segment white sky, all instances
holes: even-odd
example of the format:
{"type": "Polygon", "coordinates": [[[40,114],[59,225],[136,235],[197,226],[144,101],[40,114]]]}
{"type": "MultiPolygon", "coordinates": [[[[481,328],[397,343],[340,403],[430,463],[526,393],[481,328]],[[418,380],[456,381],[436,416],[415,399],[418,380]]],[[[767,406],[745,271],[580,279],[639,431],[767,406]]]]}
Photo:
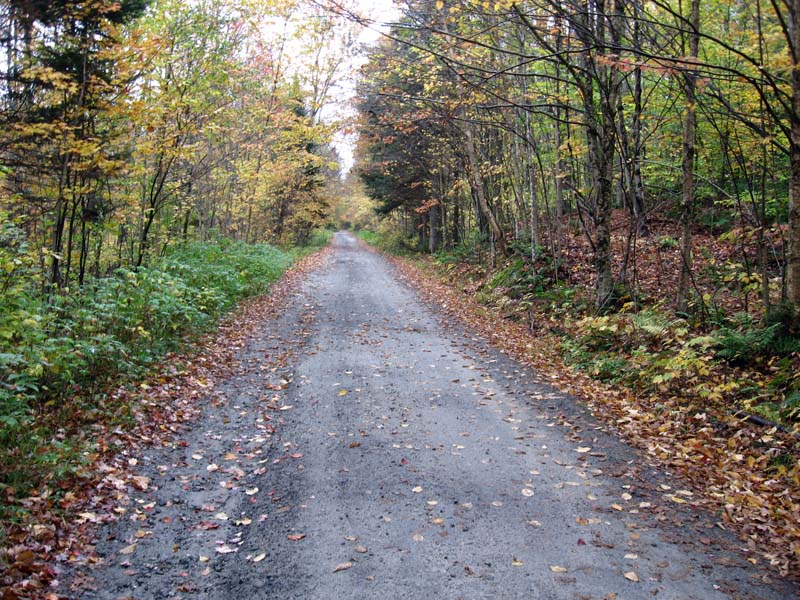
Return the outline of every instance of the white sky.
{"type": "MultiPolygon", "coordinates": [[[[375,21],[374,25],[363,30],[359,36],[358,42],[366,46],[364,53],[358,56],[346,66],[340,83],[332,92],[332,102],[323,113],[323,119],[329,117],[334,119],[356,115],[353,103],[356,92],[356,84],[360,68],[368,59],[369,48],[379,40],[381,32],[388,29],[388,24],[395,21],[399,18],[400,12],[391,0],[357,0],[357,6],[361,15],[375,21]]],[[[341,130],[335,134],[333,144],[341,158],[341,172],[343,176],[349,172],[354,163],[354,150],[357,139],[357,133],[341,130]]]]}

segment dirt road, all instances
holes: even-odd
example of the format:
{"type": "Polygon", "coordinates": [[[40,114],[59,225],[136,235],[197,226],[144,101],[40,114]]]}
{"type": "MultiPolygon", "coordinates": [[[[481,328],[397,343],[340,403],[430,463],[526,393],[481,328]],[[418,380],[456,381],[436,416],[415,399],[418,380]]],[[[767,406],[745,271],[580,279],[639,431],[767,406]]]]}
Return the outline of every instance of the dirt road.
{"type": "Polygon", "coordinates": [[[738,543],[715,525],[713,516],[693,513],[690,495],[678,482],[642,463],[636,452],[608,436],[570,399],[537,382],[534,375],[423,306],[381,257],[360,247],[350,234],[338,233],[328,262],[310,276],[281,319],[267,324],[240,355],[241,372],[216,390],[197,425],[174,448],[156,449],[136,459],[150,484],[136,493],[122,520],[104,530],[96,548],[106,559],[73,593],[75,598],[286,598],[309,599],[348,598],[693,599],[784,599],[798,596],[798,590],[775,582],[732,550],[738,543]]]}

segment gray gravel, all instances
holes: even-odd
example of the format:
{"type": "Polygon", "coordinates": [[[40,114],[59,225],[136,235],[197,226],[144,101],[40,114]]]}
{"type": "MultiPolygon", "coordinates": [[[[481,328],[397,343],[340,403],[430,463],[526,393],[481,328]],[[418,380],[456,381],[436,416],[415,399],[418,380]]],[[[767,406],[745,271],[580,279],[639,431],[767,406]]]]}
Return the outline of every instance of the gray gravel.
{"type": "Polygon", "coordinates": [[[203,417],[175,448],[152,450],[139,459],[143,474],[152,478],[149,490],[136,492],[123,519],[104,530],[97,546],[106,559],[74,593],[75,598],[287,598],[307,599],[350,598],[699,599],[782,599],[800,597],[798,590],[746,561],[736,540],[716,526],[714,518],[668,500],[665,496],[683,491],[679,482],[643,463],[636,452],[607,435],[574,400],[538,382],[534,374],[500,354],[421,303],[381,257],[360,247],[349,233],[337,233],[334,252],[323,267],[312,273],[283,316],[266,324],[239,357],[241,368],[209,401],[203,417]]]}

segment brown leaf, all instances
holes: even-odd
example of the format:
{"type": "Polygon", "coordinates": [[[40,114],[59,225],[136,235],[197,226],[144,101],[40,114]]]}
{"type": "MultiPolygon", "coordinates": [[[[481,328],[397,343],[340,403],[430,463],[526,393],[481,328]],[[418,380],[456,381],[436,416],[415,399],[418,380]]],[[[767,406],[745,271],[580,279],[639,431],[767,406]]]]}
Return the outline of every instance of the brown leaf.
{"type": "Polygon", "coordinates": [[[334,567],[333,571],[334,573],[352,568],[353,564],[352,562],[348,561],[349,562],[344,562],[339,564],[334,567]]]}

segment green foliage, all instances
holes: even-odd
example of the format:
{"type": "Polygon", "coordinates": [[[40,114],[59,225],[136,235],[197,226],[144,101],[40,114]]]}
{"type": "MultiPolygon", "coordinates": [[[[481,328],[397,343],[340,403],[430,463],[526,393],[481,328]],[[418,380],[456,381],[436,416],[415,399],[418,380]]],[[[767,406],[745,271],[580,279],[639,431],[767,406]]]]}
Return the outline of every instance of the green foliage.
{"type": "Polygon", "coordinates": [[[402,232],[392,230],[386,231],[381,228],[379,231],[363,230],[357,232],[357,236],[368,244],[390,253],[400,255],[406,255],[418,252],[416,239],[403,235],[402,232]]]}
{"type": "Polygon", "coordinates": [[[659,247],[663,250],[672,249],[678,248],[679,244],[678,240],[671,236],[664,235],[658,238],[659,247]]]}
{"type": "Polygon", "coordinates": [[[319,228],[312,231],[309,237],[302,248],[302,250],[316,250],[324,247],[328,245],[332,239],[333,233],[330,229],[323,229],[319,228]]]}
{"type": "MultiPolygon", "coordinates": [[[[35,480],[29,468],[48,466],[51,444],[42,423],[65,428],[77,423],[60,422],[61,416],[81,412],[84,419],[92,412],[92,403],[102,402],[102,392],[110,383],[128,380],[141,374],[168,352],[179,348],[186,338],[208,330],[218,317],[243,298],[264,293],[270,285],[291,263],[290,255],[271,246],[224,241],[188,243],[173,249],[158,265],[148,268],[118,270],[112,276],[91,281],[77,291],[50,296],[33,293],[19,274],[2,291],[0,310],[0,449],[0,482],[18,486],[27,479],[35,480]],[[33,422],[36,414],[46,418],[33,422]]],[[[0,266],[25,269],[25,245],[6,242],[0,243],[0,266]]],[[[14,232],[6,226],[4,241],[14,232]]]]}
{"type": "Polygon", "coordinates": [[[480,263],[484,254],[487,242],[486,235],[477,230],[469,230],[461,242],[453,248],[440,250],[435,256],[435,260],[441,264],[480,263]]]}
{"type": "Polygon", "coordinates": [[[759,359],[774,356],[784,356],[800,351],[800,339],[791,335],[789,328],[794,325],[783,321],[783,315],[779,312],[775,312],[769,320],[770,324],[763,326],[757,323],[747,314],[736,315],[732,323],[721,326],[715,333],[717,356],[733,364],[744,366],[755,362],[759,359]]]}
{"type": "Polygon", "coordinates": [[[562,350],[566,363],[588,374],[592,377],[601,381],[612,382],[620,382],[625,379],[630,368],[628,361],[621,355],[610,352],[599,352],[591,350],[575,339],[567,338],[562,343],[562,350]]]}

